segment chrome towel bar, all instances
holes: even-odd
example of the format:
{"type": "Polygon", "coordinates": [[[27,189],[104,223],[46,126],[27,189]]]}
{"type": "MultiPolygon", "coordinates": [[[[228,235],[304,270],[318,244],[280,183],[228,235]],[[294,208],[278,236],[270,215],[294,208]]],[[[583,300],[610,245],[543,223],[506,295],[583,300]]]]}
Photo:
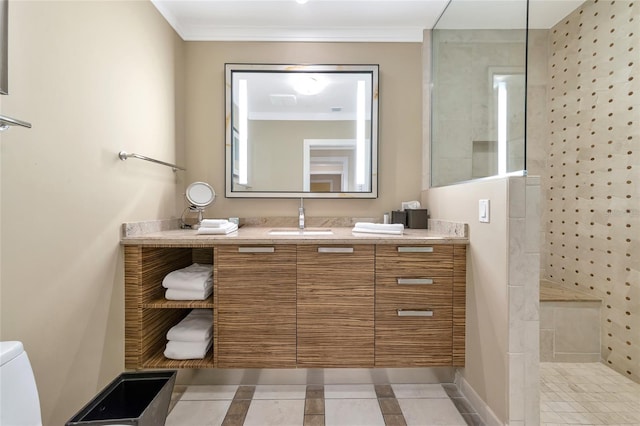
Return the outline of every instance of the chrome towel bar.
{"type": "Polygon", "coordinates": [[[171,167],[173,171],[179,170],[186,171],[186,169],[182,167],[172,164],[134,153],[128,153],[125,151],[120,151],[118,155],[121,160],[123,161],[131,157],[147,161],[171,167]]]}
{"type": "Polygon", "coordinates": [[[11,126],[20,126],[28,128],[32,127],[31,123],[30,123],[10,117],[2,115],[0,115],[0,131],[6,130],[7,129],[11,126]]]}

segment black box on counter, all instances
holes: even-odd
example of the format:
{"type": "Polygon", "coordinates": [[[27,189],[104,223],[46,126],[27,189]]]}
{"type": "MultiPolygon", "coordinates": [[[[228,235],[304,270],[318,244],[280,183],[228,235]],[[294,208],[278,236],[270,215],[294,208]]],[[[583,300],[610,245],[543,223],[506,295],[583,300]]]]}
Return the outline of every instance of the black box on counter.
{"type": "Polygon", "coordinates": [[[407,224],[407,216],[406,211],[392,211],[391,218],[391,223],[394,224],[403,224],[406,228],[407,224]]]}
{"type": "Polygon", "coordinates": [[[413,229],[428,229],[428,209],[408,209],[403,213],[406,213],[406,227],[413,229]]]}

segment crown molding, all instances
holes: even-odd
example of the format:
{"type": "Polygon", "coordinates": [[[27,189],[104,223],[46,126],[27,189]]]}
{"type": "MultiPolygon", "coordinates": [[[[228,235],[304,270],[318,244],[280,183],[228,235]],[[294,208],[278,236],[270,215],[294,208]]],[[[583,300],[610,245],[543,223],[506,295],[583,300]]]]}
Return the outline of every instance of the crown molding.
{"type": "Polygon", "coordinates": [[[409,27],[395,28],[391,27],[381,28],[354,27],[344,28],[324,28],[320,27],[314,28],[307,27],[303,28],[283,27],[232,27],[194,26],[181,32],[176,29],[185,41],[255,41],[290,42],[423,42],[423,28],[409,27]]]}
{"type": "Polygon", "coordinates": [[[282,27],[222,26],[203,25],[183,26],[162,0],[151,0],[154,6],[182,39],[186,41],[250,41],[295,42],[422,42],[424,28],[418,27],[316,27],[282,27]]]}

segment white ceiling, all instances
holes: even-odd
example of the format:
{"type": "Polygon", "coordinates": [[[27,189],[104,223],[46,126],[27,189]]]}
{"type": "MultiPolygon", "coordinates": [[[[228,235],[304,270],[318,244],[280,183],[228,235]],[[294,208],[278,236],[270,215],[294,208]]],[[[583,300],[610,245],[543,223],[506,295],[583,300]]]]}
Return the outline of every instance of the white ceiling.
{"type": "MultiPolygon", "coordinates": [[[[432,28],[450,0],[310,0],[305,4],[299,4],[294,0],[150,0],[184,40],[197,41],[374,41],[381,42],[422,42],[423,30],[432,28]]],[[[454,0],[454,6],[446,13],[447,21],[441,22],[449,28],[509,28],[524,28],[524,11],[523,0],[454,0]]],[[[585,1],[583,0],[531,0],[530,13],[530,28],[549,28],[585,1]]]]}

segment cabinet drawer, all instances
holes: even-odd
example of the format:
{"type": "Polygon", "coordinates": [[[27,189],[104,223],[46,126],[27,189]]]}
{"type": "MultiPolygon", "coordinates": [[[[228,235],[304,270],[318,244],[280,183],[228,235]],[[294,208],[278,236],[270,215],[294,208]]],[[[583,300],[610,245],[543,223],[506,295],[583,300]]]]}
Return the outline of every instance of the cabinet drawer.
{"type": "Polygon", "coordinates": [[[424,321],[408,318],[400,318],[400,321],[376,321],[375,352],[375,367],[409,367],[432,366],[445,366],[452,365],[452,327],[440,328],[426,326],[424,321]]]}
{"type": "Polygon", "coordinates": [[[427,273],[432,276],[452,276],[453,272],[453,245],[416,246],[394,245],[379,245],[376,249],[376,274],[404,276],[410,277],[413,274],[422,274],[427,273]]]}
{"type": "Polygon", "coordinates": [[[382,323],[394,324],[399,328],[405,327],[446,328],[451,328],[453,324],[453,308],[451,305],[451,300],[444,300],[440,298],[433,298],[428,300],[424,298],[404,298],[407,300],[397,300],[391,303],[382,303],[376,302],[376,327],[382,323]]]}
{"type": "Polygon", "coordinates": [[[418,294],[441,295],[452,295],[453,283],[453,278],[449,276],[432,275],[429,270],[424,272],[414,273],[407,272],[402,274],[376,274],[376,288],[377,294],[383,295],[390,294],[418,294]]]}
{"type": "Polygon", "coordinates": [[[274,280],[283,273],[288,274],[296,269],[296,246],[285,245],[271,246],[258,245],[254,246],[231,245],[216,247],[217,255],[215,269],[219,275],[218,278],[223,278],[230,276],[236,279],[240,277],[255,278],[269,281],[274,280]]]}
{"type": "Polygon", "coordinates": [[[374,273],[374,246],[370,245],[352,245],[330,244],[325,244],[321,245],[302,245],[298,247],[297,256],[297,265],[310,273],[320,272],[325,275],[332,275],[336,271],[351,274],[361,273],[370,274],[374,273]],[[326,269],[326,265],[331,265],[331,270],[326,269]]]}

